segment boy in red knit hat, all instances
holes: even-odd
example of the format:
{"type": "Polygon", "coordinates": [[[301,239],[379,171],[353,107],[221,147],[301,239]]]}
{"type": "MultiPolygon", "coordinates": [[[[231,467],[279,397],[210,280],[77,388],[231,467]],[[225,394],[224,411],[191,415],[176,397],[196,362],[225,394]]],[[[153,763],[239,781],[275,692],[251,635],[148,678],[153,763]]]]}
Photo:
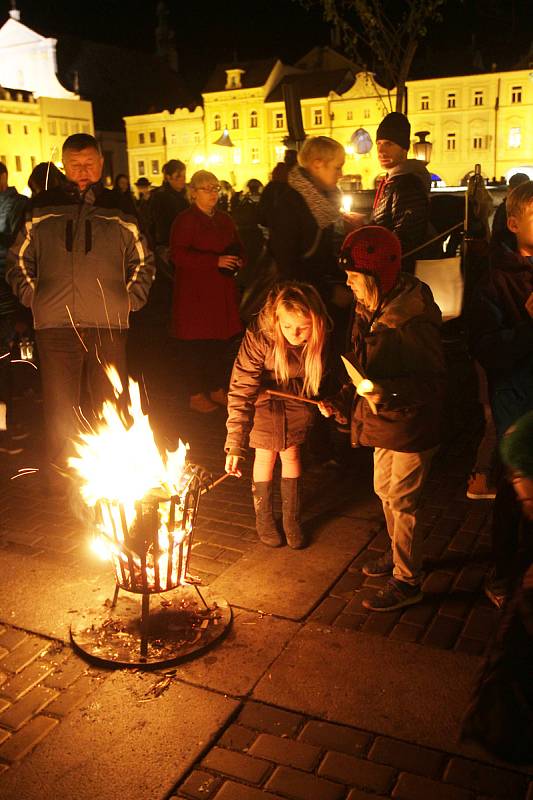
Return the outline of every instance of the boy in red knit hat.
{"type": "Polygon", "coordinates": [[[381,557],[364,565],[363,572],[369,576],[392,576],[385,588],[362,604],[371,611],[389,611],[419,602],[423,597],[421,589],[422,533],[417,523],[416,513],[421,490],[440,440],[440,421],[445,381],[445,365],[440,336],[441,314],[428,286],[411,275],[401,272],[401,246],[398,238],[384,227],[367,226],[348,234],[341,251],[338,264],[346,271],[348,285],[354,294],[355,312],[352,333],[352,359],[363,379],[346,385],[336,397],[323,401],[319,407],[324,415],[350,418],[351,445],[374,447],[374,488],[382,503],[391,545],[381,557]]]}

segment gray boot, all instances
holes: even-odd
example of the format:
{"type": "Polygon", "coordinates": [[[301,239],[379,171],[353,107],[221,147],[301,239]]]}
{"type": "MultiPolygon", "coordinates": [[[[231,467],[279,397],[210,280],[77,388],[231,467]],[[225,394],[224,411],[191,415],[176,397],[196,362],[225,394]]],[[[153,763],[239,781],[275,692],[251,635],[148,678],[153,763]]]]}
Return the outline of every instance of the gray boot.
{"type": "Polygon", "coordinates": [[[259,538],[265,545],[272,547],[279,547],[283,545],[283,540],[276,526],[273,514],[273,502],[272,481],[256,482],[252,483],[252,491],[255,514],[256,514],[256,527],[259,538]]]}
{"type": "Polygon", "coordinates": [[[306,547],[307,543],[300,524],[301,495],[302,491],[302,482],[301,478],[285,478],[281,477],[281,490],[283,521],[283,527],[288,545],[294,549],[301,549],[306,547]]]}

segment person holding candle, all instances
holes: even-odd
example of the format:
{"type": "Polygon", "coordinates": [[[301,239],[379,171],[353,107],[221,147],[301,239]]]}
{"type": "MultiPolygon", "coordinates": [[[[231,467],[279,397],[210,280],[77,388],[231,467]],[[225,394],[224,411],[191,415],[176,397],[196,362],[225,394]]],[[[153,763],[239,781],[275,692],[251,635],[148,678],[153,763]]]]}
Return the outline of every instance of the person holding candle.
{"type": "Polygon", "coordinates": [[[347,273],[347,284],[355,296],[355,312],[351,340],[352,350],[347,368],[356,377],[335,396],[320,403],[318,408],[326,416],[334,415],[340,423],[350,419],[351,445],[374,447],[374,488],[382,503],[391,545],[381,557],[364,565],[363,573],[371,577],[390,576],[390,582],[373,598],[363,601],[364,607],[374,611],[388,611],[419,602],[423,596],[421,590],[422,532],[417,522],[418,500],[440,440],[440,421],[445,384],[445,365],[440,336],[441,314],[428,286],[409,274],[401,272],[401,246],[398,237],[384,227],[366,226],[346,236],[338,263],[347,273]]]}
{"type": "Polygon", "coordinates": [[[246,332],[233,368],[228,396],[228,409],[226,449],[226,472],[241,477],[240,462],[246,455],[247,441],[255,450],[252,491],[259,539],[269,547],[278,547],[284,544],[273,515],[272,476],[278,453],[281,460],[281,491],[284,532],[288,546],[299,550],[307,545],[300,523],[301,493],[301,474],[300,447],[313,420],[314,409],[311,404],[295,399],[283,399],[269,394],[268,389],[276,389],[305,398],[318,394],[323,375],[327,333],[330,323],[325,307],[317,291],[310,285],[294,282],[281,284],[272,289],[258,317],[246,332]]]}

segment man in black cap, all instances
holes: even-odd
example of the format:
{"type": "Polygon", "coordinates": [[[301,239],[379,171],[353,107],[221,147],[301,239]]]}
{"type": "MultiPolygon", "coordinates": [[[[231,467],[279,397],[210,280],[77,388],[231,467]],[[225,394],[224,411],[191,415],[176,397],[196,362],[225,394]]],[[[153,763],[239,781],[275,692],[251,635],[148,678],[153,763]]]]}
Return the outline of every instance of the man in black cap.
{"type": "MultiPolygon", "coordinates": [[[[398,112],[392,112],[385,116],[377,129],[376,138],[379,164],[388,172],[378,187],[374,201],[372,220],[373,224],[384,226],[396,234],[401,241],[402,253],[406,254],[428,241],[429,193],[431,185],[431,176],[421,160],[407,158],[410,145],[410,124],[406,116],[398,112]]],[[[410,258],[402,258],[402,269],[413,273],[415,260],[421,257],[419,253],[410,258]]]]}

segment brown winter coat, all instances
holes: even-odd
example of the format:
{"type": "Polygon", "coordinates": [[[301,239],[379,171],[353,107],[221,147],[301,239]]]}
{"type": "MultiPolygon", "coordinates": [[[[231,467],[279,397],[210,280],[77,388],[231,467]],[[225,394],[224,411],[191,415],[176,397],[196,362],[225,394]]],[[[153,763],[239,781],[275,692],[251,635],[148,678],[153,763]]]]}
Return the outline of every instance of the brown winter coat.
{"type": "Polygon", "coordinates": [[[242,342],[233,368],[228,396],[227,436],[225,446],[226,452],[245,457],[248,440],[251,447],[275,451],[283,450],[303,442],[314,418],[314,406],[300,402],[271,397],[266,392],[267,388],[302,395],[303,382],[302,347],[289,347],[289,386],[278,385],[274,375],[274,344],[267,334],[253,326],[248,329],[242,342]]]}
{"type": "Polygon", "coordinates": [[[383,389],[383,394],[374,415],[367,401],[355,394],[354,385],[345,386],[335,401],[350,416],[349,407],[351,401],[351,446],[359,445],[383,448],[403,452],[421,452],[439,444],[441,439],[441,421],[446,377],[444,356],[440,336],[441,314],[428,286],[412,276],[403,273],[379,312],[369,319],[367,311],[357,306],[352,337],[352,346],[357,361],[367,377],[383,389]]]}

